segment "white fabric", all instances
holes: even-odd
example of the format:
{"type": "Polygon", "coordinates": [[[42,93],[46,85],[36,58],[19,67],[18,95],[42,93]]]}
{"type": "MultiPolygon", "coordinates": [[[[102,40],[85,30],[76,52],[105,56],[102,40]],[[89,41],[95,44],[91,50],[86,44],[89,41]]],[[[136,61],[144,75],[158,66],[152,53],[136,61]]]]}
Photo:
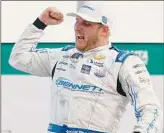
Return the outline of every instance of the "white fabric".
{"type": "Polygon", "coordinates": [[[74,17],[79,16],[83,18],[85,20],[93,22],[101,23],[109,27],[113,26],[112,25],[112,21],[109,15],[106,15],[109,13],[106,13],[104,7],[102,7],[102,4],[91,1],[84,1],[82,5],[80,5],[80,6],[77,10],[77,12],[75,12],[67,13],[67,16],[72,16],[74,17]]]}
{"type": "Polygon", "coordinates": [[[111,44],[104,46],[82,53],[75,48],[43,49],[36,49],[36,45],[43,34],[43,31],[38,29],[33,25],[31,23],[24,32],[13,48],[9,61],[10,65],[19,70],[39,76],[47,76],[51,77],[52,70],[57,62],[54,75],[52,82],[51,107],[50,123],[61,125],[65,124],[70,127],[82,128],[111,133],[118,133],[120,119],[125,111],[129,100],[134,107],[134,111],[136,115],[137,121],[134,131],[139,131],[143,133],[159,133],[160,126],[159,122],[159,118],[161,114],[160,105],[154,92],[150,78],[146,68],[142,61],[136,56],[129,56],[124,63],[116,61],[116,58],[119,53],[119,51],[110,48],[111,44]],[[119,94],[116,89],[118,75],[124,91],[126,92],[127,98],[119,94]],[[72,55],[83,55],[83,57],[76,58],[72,58],[72,55]]]}

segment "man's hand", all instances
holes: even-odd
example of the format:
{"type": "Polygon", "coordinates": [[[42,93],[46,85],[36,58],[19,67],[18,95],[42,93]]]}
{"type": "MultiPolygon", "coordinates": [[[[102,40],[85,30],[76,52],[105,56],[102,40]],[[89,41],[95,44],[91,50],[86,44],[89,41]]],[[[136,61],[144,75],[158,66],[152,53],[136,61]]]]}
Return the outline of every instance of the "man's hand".
{"type": "Polygon", "coordinates": [[[49,25],[56,25],[61,23],[62,21],[63,23],[64,17],[63,13],[61,13],[57,8],[53,7],[49,7],[43,11],[39,18],[44,24],[49,25]]]}

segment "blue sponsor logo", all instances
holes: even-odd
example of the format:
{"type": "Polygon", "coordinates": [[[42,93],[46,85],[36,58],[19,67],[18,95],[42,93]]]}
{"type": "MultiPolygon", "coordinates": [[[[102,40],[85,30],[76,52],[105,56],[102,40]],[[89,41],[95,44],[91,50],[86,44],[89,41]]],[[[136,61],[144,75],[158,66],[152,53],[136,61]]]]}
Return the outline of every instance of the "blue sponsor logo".
{"type": "Polygon", "coordinates": [[[102,17],[102,23],[107,24],[108,22],[108,21],[107,17],[103,16],[102,17]]]}
{"type": "Polygon", "coordinates": [[[127,57],[131,55],[135,55],[133,53],[126,51],[123,51],[119,52],[119,53],[116,58],[116,62],[124,62],[127,57]]]}
{"type": "Polygon", "coordinates": [[[83,58],[83,54],[79,53],[75,53],[70,57],[72,58],[76,58],[77,59],[81,57],[82,58],[83,58]]]}
{"type": "Polygon", "coordinates": [[[61,87],[69,89],[73,91],[80,91],[87,92],[98,93],[102,93],[102,89],[96,86],[88,85],[76,84],[69,80],[63,77],[61,77],[56,80],[56,85],[59,87],[61,87]]]}

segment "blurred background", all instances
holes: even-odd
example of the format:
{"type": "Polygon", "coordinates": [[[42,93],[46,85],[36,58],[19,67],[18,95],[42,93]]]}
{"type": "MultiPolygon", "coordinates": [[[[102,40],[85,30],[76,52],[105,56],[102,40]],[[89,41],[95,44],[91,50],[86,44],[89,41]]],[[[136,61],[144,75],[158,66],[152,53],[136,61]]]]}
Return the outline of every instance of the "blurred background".
{"type": "MultiPolygon", "coordinates": [[[[1,70],[2,77],[1,84],[2,91],[1,96],[2,113],[1,120],[2,133],[45,133],[49,122],[50,94],[51,78],[42,78],[30,75],[13,69],[8,63],[9,56],[14,43],[16,42],[28,24],[32,23],[40,14],[44,9],[50,6],[54,6],[61,10],[64,14],[71,11],[75,11],[82,2],[72,1],[2,1],[1,20],[2,36],[1,51],[2,49],[1,60],[2,65],[1,70]]],[[[164,64],[163,60],[164,54],[164,35],[163,30],[164,18],[163,20],[164,5],[163,1],[95,1],[102,5],[102,6],[110,16],[112,23],[112,35],[110,39],[113,45],[117,46],[118,48],[132,51],[138,54],[145,63],[151,75],[155,91],[160,101],[163,109],[164,101],[163,103],[164,77],[164,64]]],[[[74,24],[74,19],[66,16],[64,21],[61,25],[47,27],[45,31],[45,35],[42,37],[38,46],[42,48],[47,47],[49,48],[60,47],[67,45],[74,45],[74,32],[73,28],[74,24]]],[[[119,133],[131,133],[136,122],[131,104],[130,106],[129,104],[127,110],[122,119],[119,133]]],[[[161,128],[161,133],[163,133],[161,128]]]]}

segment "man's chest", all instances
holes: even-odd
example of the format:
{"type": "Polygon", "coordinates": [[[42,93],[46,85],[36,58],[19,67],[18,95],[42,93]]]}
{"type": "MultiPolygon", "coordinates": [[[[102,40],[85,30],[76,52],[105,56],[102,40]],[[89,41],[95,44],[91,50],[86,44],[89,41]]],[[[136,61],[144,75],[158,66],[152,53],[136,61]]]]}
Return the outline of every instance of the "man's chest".
{"type": "Polygon", "coordinates": [[[109,58],[102,54],[95,54],[87,56],[84,56],[77,53],[76,53],[71,56],[64,55],[62,59],[61,57],[60,61],[59,59],[55,67],[55,75],[58,76],[76,77],[76,79],[84,77],[85,78],[96,78],[101,79],[105,78],[108,72],[108,69],[111,63],[111,66],[113,62],[108,59],[109,58]],[[59,75],[56,75],[57,74],[59,75]]]}
{"type": "Polygon", "coordinates": [[[93,54],[86,56],[84,56],[78,53],[75,53],[70,56],[68,54],[64,55],[63,56],[60,60],[58,60],[54,68],[53,80],[53,84],[54,88],[69,89],[67,90],[76,91],[81,91],[98,93],[111,92],[112,94],[115,93],[117,94],[116,89],[117,77],[119,69],[119,65],[115,62],[115,58],[109,54],[99,53],[93,54]]]}

